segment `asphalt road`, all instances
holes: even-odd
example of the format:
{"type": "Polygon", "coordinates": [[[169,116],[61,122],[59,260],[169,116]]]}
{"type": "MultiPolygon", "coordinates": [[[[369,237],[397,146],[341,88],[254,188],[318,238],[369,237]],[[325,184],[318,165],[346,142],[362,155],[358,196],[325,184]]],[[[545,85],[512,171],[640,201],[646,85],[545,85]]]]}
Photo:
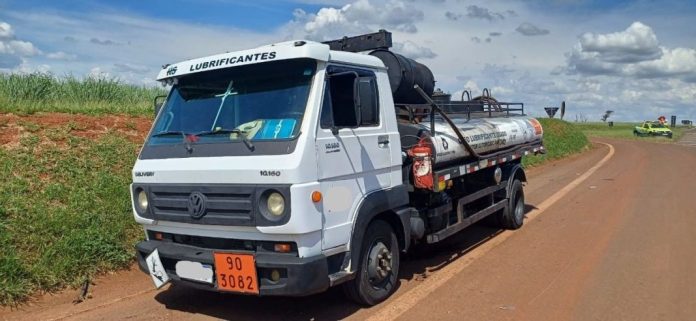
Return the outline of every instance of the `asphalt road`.
{"type": "Polygon", "coordinates": [[[41,320],[50,319],[91,320],[104,319],[155,320],[225,319],[244,320],[331,320],[338,319],[367,320],[696,320],[696,308],[696,148],[674,144],[605,140],[614,147],[611,157],[609,145],[597,144],[593,150],[574,158],[551,163],[528,171],[529,183],[526,188],[528,219],[522,229],[517,231],[501,231],[475,225],[438,246],[419,247],[404,259],[400,276],[401,284],[395,295],[381,305],[367,309],[345,301],[340,291],[335,290],[305,298],[262,298],[219,294],[177,287],[154,290],[148,277],[135,269],[100,278],[91,289],[92,297],[79,305],[72,303],[78,291],[43,296],[17,309],[0,309],[0,320],[41,320]]]}

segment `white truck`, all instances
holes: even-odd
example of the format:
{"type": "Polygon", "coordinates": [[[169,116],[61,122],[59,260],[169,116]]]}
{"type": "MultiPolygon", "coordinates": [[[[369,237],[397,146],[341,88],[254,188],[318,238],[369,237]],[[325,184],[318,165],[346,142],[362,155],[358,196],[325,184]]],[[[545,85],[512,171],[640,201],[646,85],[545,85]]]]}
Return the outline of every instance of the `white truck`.
{"type": "Polygon", "coordinates": [[[526,154],[544,152],[541,126],[536,119],[525,116],[523,104],[498,102],[487,95],[470,100],[455,101],[443,93],[434,92],[434,78],[428,67],[387,50],[391,45],[391,33],[381,32],[323,43],[307,41],[283,42],[244,51],[225,53],[165,66],[157,79],[172,88],[162,104],[155,104],[156,119],[133,168],[131,189],[134,219],[144,227],[146,239],[135,246],[140,268],[151,275],[156,287],[172,282],[207,290],[256,295],[305,296],[342,284],[348,297],[364,305],[374,305],[388,298],[396,288],[401,255],[416,243],[436,243],[488,216],[503,228],[515,229],[523,225],[525,173],[519,160],[526,154]]]}

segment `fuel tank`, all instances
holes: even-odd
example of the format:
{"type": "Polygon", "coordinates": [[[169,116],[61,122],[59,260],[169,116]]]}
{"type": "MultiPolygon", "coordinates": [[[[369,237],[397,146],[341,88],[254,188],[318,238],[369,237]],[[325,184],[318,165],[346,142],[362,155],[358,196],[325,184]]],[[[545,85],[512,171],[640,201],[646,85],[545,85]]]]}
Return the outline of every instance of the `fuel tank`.
{"type": "Polygon", "coordinates": [[[432,96],[435,84],[434,76],[428,67],[411,59],[385,49],[381,49],[370,52],[370,55],[374,56],[382,60],[388,70],[388,75],[392,91],[394,102],[398,104],[421,104],[426,102],[420,94],[414,90],[414,85],[419,85],[427,95],[432,96]]]}
{"type": "MultiPolygon", "coordinates": [[[[543,134],[542,126],[536,118],[525,116],[514,116],[512,117],[486,118],[452,118],[453,123],[458,127],[466,141],[476,153],[483,155],[517,145],[536,142],[541,142],[543,134]]],[[[435,119],[435,136],[430,135],[430,121],[425,121],[419,124],[408,124],[416,127],[419,137],[427,139],[432,144],[434,151],[433,160],[435,168],[447,164],[464,160],[471,156],[465,147],[461,144],[455,132],[449,124],[440,118],[435,119]]]]}

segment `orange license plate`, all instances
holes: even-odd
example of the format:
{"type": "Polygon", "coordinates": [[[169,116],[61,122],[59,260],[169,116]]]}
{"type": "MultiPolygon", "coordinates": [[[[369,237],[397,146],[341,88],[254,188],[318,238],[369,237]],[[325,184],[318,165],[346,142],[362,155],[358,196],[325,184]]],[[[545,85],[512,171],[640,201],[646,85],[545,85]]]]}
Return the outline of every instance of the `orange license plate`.
{"type": "Polygon", "coordinates": [[[242,293],[259,294],[257,274],[255,264],[255,259],[253,255],[248,254],[214,253],[215,270],[218,290],[242,293]]]}

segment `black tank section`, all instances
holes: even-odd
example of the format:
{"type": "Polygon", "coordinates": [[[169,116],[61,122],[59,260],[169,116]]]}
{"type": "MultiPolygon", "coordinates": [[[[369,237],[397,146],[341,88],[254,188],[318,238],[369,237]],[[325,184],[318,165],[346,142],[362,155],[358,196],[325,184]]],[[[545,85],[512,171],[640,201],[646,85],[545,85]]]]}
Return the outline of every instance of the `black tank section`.
{"type": "Polygon", "coordinates": [[[423,89],[426,94],[432,96],[435,85],[434,76],[428,67],[411,59],[384,49],[378,49],[369,54],[382,60],[385,65],[388,69],[388,75],[392,91],[394,102],[398,104],[422,104],[427,102],[413,88],[416,84],[423,89]]]}

